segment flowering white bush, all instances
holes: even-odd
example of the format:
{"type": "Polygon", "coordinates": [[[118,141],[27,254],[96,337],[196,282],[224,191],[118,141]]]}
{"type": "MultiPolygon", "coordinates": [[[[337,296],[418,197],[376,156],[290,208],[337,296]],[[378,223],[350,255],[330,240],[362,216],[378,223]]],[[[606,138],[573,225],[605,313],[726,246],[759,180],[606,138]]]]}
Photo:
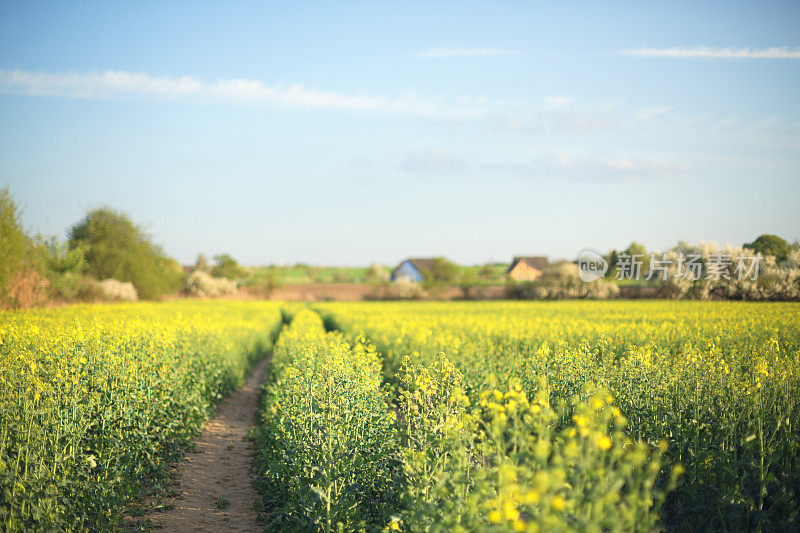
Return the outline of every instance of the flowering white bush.
{"type": "Polygon", "coordinates": [[[601,279],[590,282],[585,282],[581,280],[578,266],[573,263],[564,262],[552,265],[536,280],[527,282],[515,283],[509,287],[509,295],[521,299],[572,299],[577,298],[602,299],[615,298],[619,292],[618,286],[612,281],[601,279]]]}
{"type": "Polygon", "coordinates": [[[200,270],[196,270],[187,278],[186,285],[186,290],[188,294],[199,297],[211,298],[235,294],[237,290],[237,283],[226,278],[216,278],[205,272],[200,270]]]}
{"type": "Polygon", "coordinates": [[[132,283],[128,282],[123,282],[113,279],[107,279],[100,282],[99,286],[103,299],[109,301],[134,301],[138,299],[138,295],[136,289],[132,283]]]}
{"type": "Polygon", "coordinates": [[[708,300],[712,295],[734,299],[761,300],[787,300],[800,298],[800,249],[794,247],[786,260],[778,264],[773,256],[758,256],[758,271],[747,270],[756,254],[751,250],[728,245],[721,247],[714,242],[707,243],[702,241],[696,245],[681,243],[661,255],[656,255],[655,259],[665,261],[669,264],[666,280],[657,275],[661,280],[659,292],[664,296],[672,298],[695,297],[708,300]],[[702,268],[700,277],[687,268],[685,259],[691,256],[698,256],[702,268]],[[681,255],[684,259],[680,272],[678,266],[681,255]],[[725,257],[724,264],[720,265],[719,257],[725,257]],[[710,266],[716,269],[711,276],[710,266]]]}

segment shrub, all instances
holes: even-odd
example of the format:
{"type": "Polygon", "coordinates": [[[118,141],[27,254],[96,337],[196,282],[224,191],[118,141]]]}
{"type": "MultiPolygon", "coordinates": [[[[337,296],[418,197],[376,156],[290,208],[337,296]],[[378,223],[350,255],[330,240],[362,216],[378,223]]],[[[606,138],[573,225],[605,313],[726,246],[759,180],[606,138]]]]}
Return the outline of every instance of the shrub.
{"type": "Polygon", "coordinates": [[[569,299],[574,298],[605,299],[617,297],[619,291],[618,286],[612,281],[601,279],[590,282],[585,282],[580,279],[578,266],[572,263],[564,262],[551,265],[537,280],[516,283],[511,281],[508,287],[509,297],[523,299],[569,299]]]}
{"type": "Polygon", "coordinates": [[[21,308],[28,308],[44,304],[47,300],[47,294],[48,280],[34,268],[29,267],[22,268],[14,272],[7,288],[9,300],[15,303],[15,306],[21,308]]]}
{"type": "Polygon", "coordinates": [[[20,218],[21,212],[7,188],[2,188],[0,192],[0,307],[29,307],[40,303],[44,301],[47,282],[41,275],[42,269],[32,242],[24,230],[20,218]]]}
{"type": "Polygon", "coordinates": [[[200,270],[196,270],[187,278],[186,285],[186,291],[189,295],[206,298],[211,298],[235,294],[237,290],[237,285],[234,281],[224,278],[220,278],[214,277],[200,270]]]}
{"type": "Polygon", "coordinates": [[[733,299],[760,300],[800,300],[800,250],[790,249],[784,261],[779,263],[776,258],[768,255],[760,255],[757,279],[753,280],[751,275],[739,275],[737,268],[741,258],[746,269],[755,253],[751,248],[726,246],[721,248],[715,242],[707,243],[701,241],[698,245],[680,243],[656,259],[670,261],[666,280],[659,279],[659,294],[671,298],[688,298],[709,299],[713,297],[733,299]],[[692,255],[698,256],[702,267],[701,276],[697,278],[683,266],[682,272],[678,272],[678,263],[681,253],[685,259],[692,255]],[[708,275],[708,269],[714,258],[723,256],[729,259],[729,264],[721,269],[719,277],[708,275]]]}
{"type": "Polygon", "coordinates": [[[387,268],[374,262],[371,266],[366,269],[364,276],[367,283],[378,284],[388,282],[390,278],[390,273],[387,268]]]}
{"type": "Polygon", "coordinates": [[[237,261],[227,254],[216,255],[214,259],[216,264],[211,270],[211,275],[218,278],[226,278],[230,280],[237,280],[245,276],[246,272],[244,268],[239,265],[237,261]]]}
{"type": "Polygon", "coordinates": [[[138,299],[136,290],[133,284],[129,282],[122,282],[112,279],[108,279],[100,282],[99,284],[104,300],[111,301],[134,301],[138,299]]]}

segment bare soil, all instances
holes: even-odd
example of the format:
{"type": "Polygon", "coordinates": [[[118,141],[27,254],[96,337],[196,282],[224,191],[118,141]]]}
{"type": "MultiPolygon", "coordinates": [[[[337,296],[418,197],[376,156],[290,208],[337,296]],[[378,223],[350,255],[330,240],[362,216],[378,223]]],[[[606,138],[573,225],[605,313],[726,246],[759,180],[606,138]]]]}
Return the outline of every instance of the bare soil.
{"type": "Polygon", "coordinates": [[[259,526],[257,509],[260,498],[252,483],[252,472],[254,453],[251,442],[246,439],[249,431],[254,427],[258,402],[259,386],[264,380],[269,362],[265,359],[256,365],[245,386],[229,395],[217,408],[214,415],[196,441],[196,448],[177,465],[177,483],[172,493],[175,497],[164,500],[160,511],[147,515],[149,525],[172,532],[224,531],[229,532],[262,531],[263,527],[259,526]]]}

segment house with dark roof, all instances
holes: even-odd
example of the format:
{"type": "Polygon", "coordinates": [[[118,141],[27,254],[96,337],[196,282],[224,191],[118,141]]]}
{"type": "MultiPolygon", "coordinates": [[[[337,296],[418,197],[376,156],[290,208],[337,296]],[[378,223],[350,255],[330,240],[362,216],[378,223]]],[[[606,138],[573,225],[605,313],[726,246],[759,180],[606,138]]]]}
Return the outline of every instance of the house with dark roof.
{"type": "Polygon", "coordinates": [[[391,281],[398,281],[405,280],[419,282],[423,282],[423,272],[432,268],[434,262],[434,258],[409,258],[400,263],[391,273],[391,281]]]}
{"type": "Polygon", "coordinates": [[[544,271],[548,266],[548,260],[546,256],[516,256],[506,272],[506,276],[510,279],[518,281],[531,281],[537,279],[544,271]]]}

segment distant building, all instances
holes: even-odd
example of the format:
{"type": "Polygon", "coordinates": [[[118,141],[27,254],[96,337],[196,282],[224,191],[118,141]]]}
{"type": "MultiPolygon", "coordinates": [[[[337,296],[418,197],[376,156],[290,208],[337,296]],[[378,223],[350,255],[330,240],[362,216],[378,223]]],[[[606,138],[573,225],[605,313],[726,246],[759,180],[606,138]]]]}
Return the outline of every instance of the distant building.
{"type": "Polygon", "coordinates": [[[531,281],[537,279],[544,271],[548,265],[548,260],[546,256],[539,256],[527,257],[517,256],[513,261],[506,272],[506,276],[511,279],[518,281],[531,281]]]}
{"type": "Polygon", "coordinates": [[[403,261],[391,272],[391,281],[396,281],[407,280],[417,282],[423,282],[423,271],[430,270],[434,262],[434,258],[411,258],[403,261]]]}

